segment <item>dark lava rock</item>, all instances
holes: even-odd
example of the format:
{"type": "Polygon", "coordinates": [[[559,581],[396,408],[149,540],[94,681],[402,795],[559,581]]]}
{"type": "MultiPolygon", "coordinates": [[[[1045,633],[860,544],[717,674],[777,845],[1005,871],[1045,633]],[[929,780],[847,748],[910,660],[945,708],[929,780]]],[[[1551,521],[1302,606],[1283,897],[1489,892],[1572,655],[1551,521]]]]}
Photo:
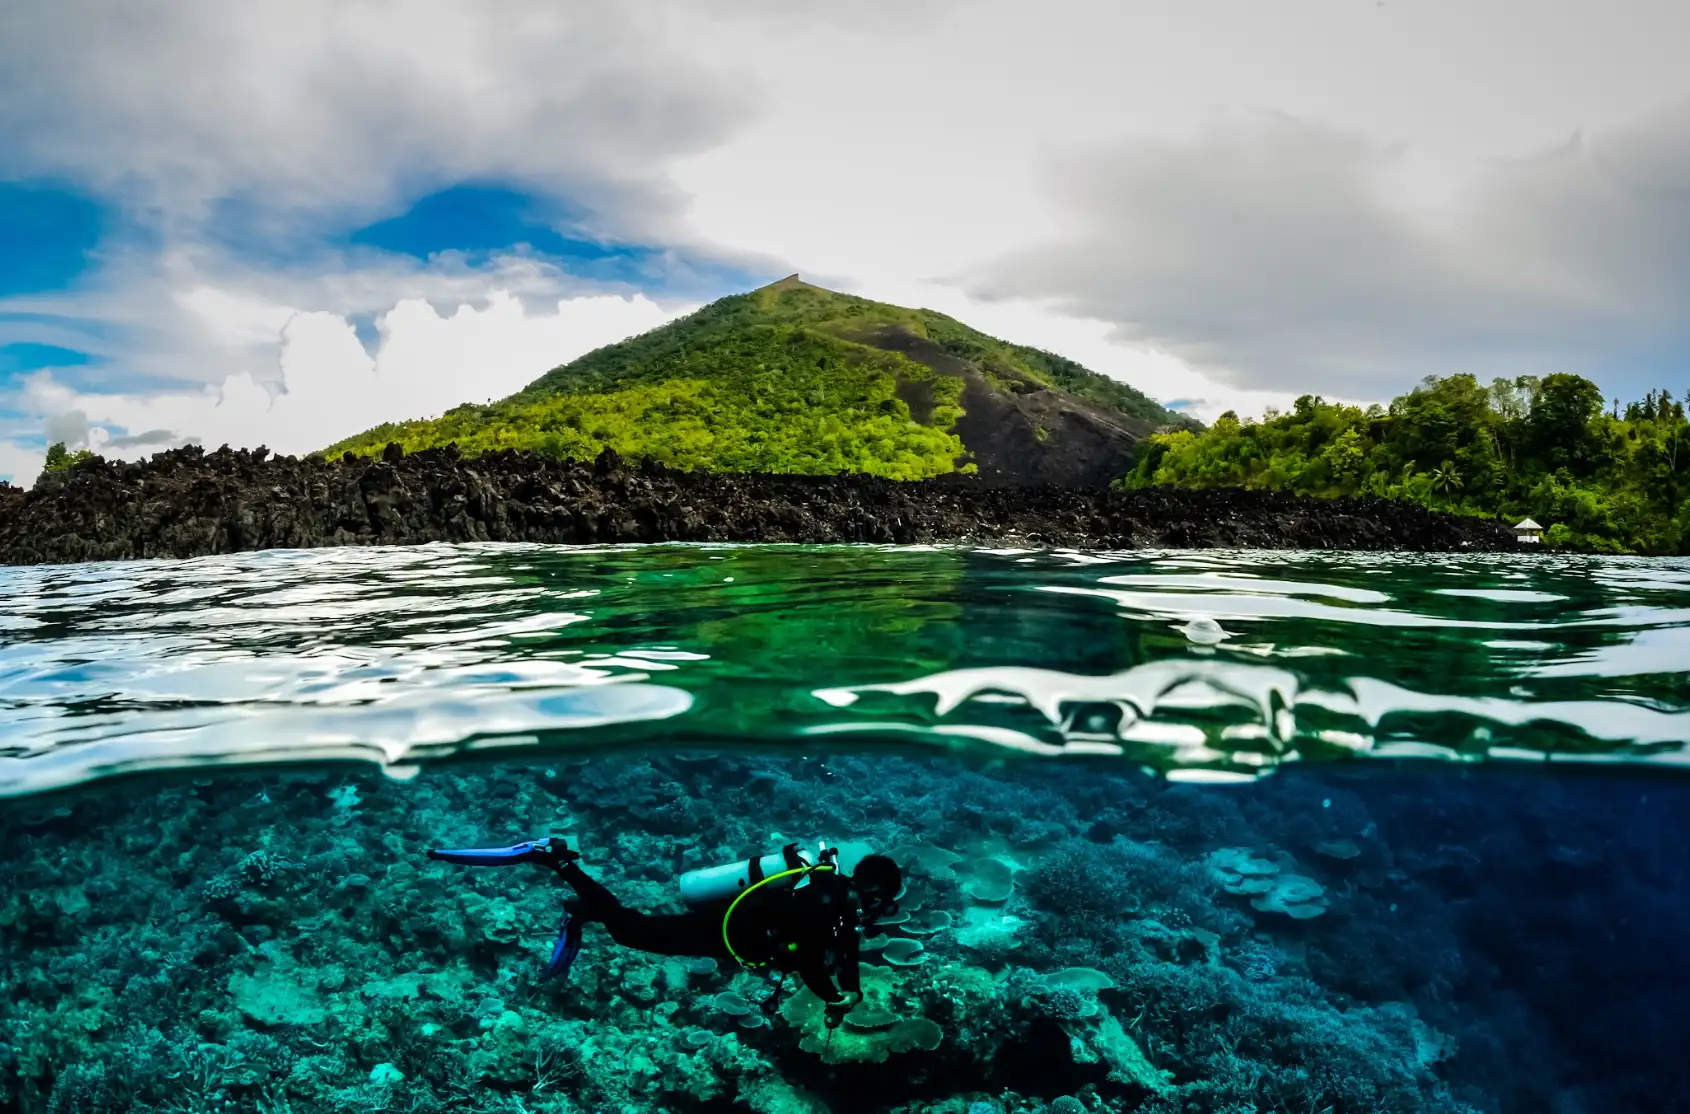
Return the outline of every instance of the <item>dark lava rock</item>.
{"type": "Polygon", "coordinates": [[[187,557],[267,548],[484,541],[575,543],[690,541],[877,543],[983,542],[1073,548],[1232,547],[1442,551],[1509,551],[1517,545],[1507,527],[1489,520],[1430,512],[1410,504],[1373,498],[1321,500],[1263,491],[1155,489],[1125,493],[1061,488],[980,486],[955,477],[910,484],[861,475],[793,476],[678,472],[651,461],[632,464],[607,451],[591,463],[562,462],[513,451],[463,459],[453,446],[409,454],[391,445],[378,460],[347,456],[335,461],[270,456],[265,450],[178,448],[137,464],[94,459],[42,480],[28,493],[0,483],[0,564],[23,564],[187,557]]]}
{"type": "Polygon", "coordinates": [[[25,501],[27,494],[25,490],[0,481],[0,524],[8,521],[13,514],[20,510],[25,501]]]}

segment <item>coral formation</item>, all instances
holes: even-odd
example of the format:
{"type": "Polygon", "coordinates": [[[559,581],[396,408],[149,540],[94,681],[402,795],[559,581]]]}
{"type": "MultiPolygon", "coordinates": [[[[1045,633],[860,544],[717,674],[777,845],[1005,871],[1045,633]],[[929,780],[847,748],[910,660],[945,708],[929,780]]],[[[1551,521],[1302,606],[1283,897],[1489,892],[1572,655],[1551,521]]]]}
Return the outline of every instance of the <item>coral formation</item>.
{"type": "Polygon", "coordinates": [[[925,946],[921,941],[909,938],[897,938],[888,941],[880,950],[880,954],[890,965],[906,967],[919,965],[926,960],[925,946]]]}
{"type": "Polygon", "coordinates": [[[1307,920],[1324,914],[1329,907],[1324,888],[1312,879],[1299,875],[1280,875],[1270,889],[1253,897],[1250,903],[1257,911],[1279,913],[1297,920],[1307,920]]]}
{"type": "MultiPolygon", "coordinates": [[[[1257,856],[1246,848],[1223,848],[1213,852],[1206,858],[1210,871],[1222,889],[1231,894],[1249,896],[1251,907],[1261,912],[1280,914],[1296,920],[1307,920],[1324,914],[1331,906],[1324,887],[1312,878],[1297,874],[1285,874],[1279,864],[1257,856]]],[[[1343,859],[1355,857],[1346,853],[1334,856],[1343,859]]]]}
{"type": "Polygon", "coordinates": [[[866,968],[862,974],[863,1000],[844,1016],[842,1027],[828,1029],[823,1002],[807,989],[798,990],[782,1007],[781,1015],[799,1035],[799,1048],[820,1057],[826,1064],[880,1063],[895,1055],[913,1052],[933,1052],[944,1040],[944,1030],[932,1021],[914,1012],[920,1004],[911,1000],[903,985],[881,972],[866,968]]]}
{"type": "MultiPolygon", "coordinates": [[[[1316,1110],[1345,1114],[1503,1114],[1501,1052],[1454,1004],[1476,978],[1461,962],[1454,914],[1423,880],[1474,867],[1428,847],[1403,873],[1326,875],[1385,855],[1377,833],[1358,840],[1369,805],[1347,790],[1311,837],[1296,782],[1283,778],[1239,796],[1047,768],[991,772],[908,758],[832,756],[824,762],[745,755],[605,756],[567,768],[500,765],[429,772],[405,782],[327,772],[265,773],[108,788],[18,811],[0,829],[0,1105],[0,1109],[95,1114],[215,1111],[309,1114],[383,1110],[422,1114],[757,1111],[766,1114],[993,1110],[1005,1114],[1316,1110]],[[678,871],[768,849],[789,833],[832,832],[842,815],[857,815],[851,836],[904,857],[908,919],[885,926],[863,954],[863,998],[834,1030],[809,991],[712,960],[621,951],[595,925],[567,983],[540,977],[559,917],[560,887],[537,869],[448,870],[422,859],[423,847],[514,842],[566,821],[587,863],[630,906],[676,910],[678,871]],[[980,862],[1003,858],[1018,816],[1042,818],[1044,835],[1014,850],[1020,881],[982,903],[980,862]],[[1314,839],[1354,839],[1361,851],[1297,868],[1286,849],[1314,839]]],[[[1506,1053],[1523,1066],[1536,1043],[1521,1032],[1506,1053]]]]}
{"type": "Polygon", "coordinates": [[[989,904],[999,904],[1008,900],[1014,891],[1014,874],[1011,868],[997,859],[985,858],[969,862],[967,880],[964,885],[964,892],[974,901],[989,904]]]}

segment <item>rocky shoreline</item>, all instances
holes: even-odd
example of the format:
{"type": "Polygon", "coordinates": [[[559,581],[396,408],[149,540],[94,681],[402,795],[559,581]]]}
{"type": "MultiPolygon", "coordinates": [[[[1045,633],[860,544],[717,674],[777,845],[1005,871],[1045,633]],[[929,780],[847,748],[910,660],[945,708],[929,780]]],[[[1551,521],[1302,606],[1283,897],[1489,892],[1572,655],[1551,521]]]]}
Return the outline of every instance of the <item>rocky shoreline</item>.
{"type": "Polygon", "coordinates": [[[1517,544],[1507,527],[1489,520],[1431,512],[1410,504],[1378,499],[1323,500],[1262,491],[1159,489],[1124,493],[1050,488],[985,486],[961,477],[907,484],[861,475],[814,477],[678,472],[653,462],[627,463],[608,451],[592,462],[562,462],[511,451],[464,459],[452,447],[409,454],[391,445],[379,460],[349,456],[332,461],[272,456],[264,450],[178,448],[137,464],[96,459],[44,479],[28,492],[0,483],[0,563],[13,565],[195,556],[274,548],[496,541],[590,544],[675,541],[713,542],[898,543],[974,542],[1074,548],[1231,547],[1419,551],[1512,551],[1517,544]]]}

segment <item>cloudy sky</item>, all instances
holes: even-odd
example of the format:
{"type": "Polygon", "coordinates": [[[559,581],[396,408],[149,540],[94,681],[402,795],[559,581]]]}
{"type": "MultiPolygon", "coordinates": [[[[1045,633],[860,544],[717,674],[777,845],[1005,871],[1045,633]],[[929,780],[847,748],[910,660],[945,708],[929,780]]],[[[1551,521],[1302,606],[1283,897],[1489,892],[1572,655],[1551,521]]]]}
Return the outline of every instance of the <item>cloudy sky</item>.
{"type": "Polygon", "coordinates": [[[796,272],[836,289],[943,310],[993,334],[1054,349],[1196,413],[1255,412],[1308,391],[1357,402],[1386,399],[1429,373],[1581,372],[1622,398],[1690,383],[1690,8],[1680,0],[885,0],[463,1],[184,0],[141,6],[105,0],[0,5],[0,479],[30,482],[51,439],[132,458],[191,439],[304,453],[372,424],[505,395],[555,365],[713,299],[796,272]]]}

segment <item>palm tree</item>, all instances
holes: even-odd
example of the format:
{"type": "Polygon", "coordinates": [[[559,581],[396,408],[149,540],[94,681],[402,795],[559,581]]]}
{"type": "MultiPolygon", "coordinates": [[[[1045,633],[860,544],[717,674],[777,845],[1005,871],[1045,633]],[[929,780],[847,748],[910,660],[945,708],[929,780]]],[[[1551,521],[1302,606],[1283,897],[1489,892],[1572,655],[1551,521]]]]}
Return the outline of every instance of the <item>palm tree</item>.
{"type": "Polygon", "coordinates": [[[1434,489],[1441,490],[1447,498],[1455,491],[1463,487],[1463,481],[1452,462],[1446,460],[1441,467],[1433,470],[1430,475],[1434,489]]]}

